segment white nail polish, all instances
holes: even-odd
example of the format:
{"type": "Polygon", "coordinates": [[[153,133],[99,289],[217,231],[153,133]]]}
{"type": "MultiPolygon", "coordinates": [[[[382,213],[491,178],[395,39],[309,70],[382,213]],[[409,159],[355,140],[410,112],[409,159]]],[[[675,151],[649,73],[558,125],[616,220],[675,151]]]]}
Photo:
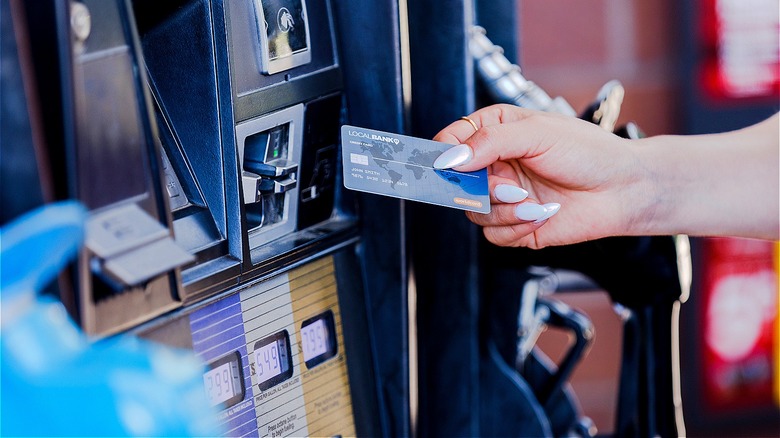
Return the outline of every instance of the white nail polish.
{"type": "Polygon", "coordinates": [[[545,215],[535,221],[534,223],[540,223],[544,221],[555,215],[560,209],[561,205],[557,203],[549,203],[543,205],[546,211],[545,215]]]}
{"type": "Polygon", "coordinates": [[[449,149],[443,153],[434,161],[433,166],[436,169],[446,169],[458,166],[466,163],[473,158],[473,152],[470,146],[464,144],[460,144],[449,149]]]}
{"type": "Polygon", "coordinates": [[[535,221],[543,217],[548,213],[544,206],[534,203],[528,202],[520,204],[516,207],[514,212],[516,217],[521,220],[526,221],[535,221]]]}
{"type": "Polygon", "coordinates": [[[513,185],[507,184],[500,184],[495,187],[494,191],[494,195],[499,201],[507,203],[516,203],[521,201],[525,199],[528,195],[527,191],[519,187],[513,185]]]}

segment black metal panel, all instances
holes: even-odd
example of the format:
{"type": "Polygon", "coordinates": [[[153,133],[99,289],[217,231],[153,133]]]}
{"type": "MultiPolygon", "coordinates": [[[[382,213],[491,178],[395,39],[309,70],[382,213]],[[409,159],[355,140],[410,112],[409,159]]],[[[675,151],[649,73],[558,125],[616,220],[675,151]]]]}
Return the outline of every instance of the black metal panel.
{"type": "MultiPolygon", "coordinates": [[[[492,42],[503,49],[504,56],[512,63],[519,64],[519,32],[520,34],[518,4],[516,0],[476,0],[476,24],[484,28],[492,42]]],[[[482,81],[476,79],[477,95],[477,107],[486,106],[494,102],[482,81]]]]}
{"type": "Polygon", "coordinates": [[[372,342],[375,340],[366,334],[372,333],[365,314],[367,307],[363,281],[360,274],[360,262],[355,255],[354,247],[350,247],[334,254],[334,259],[339,275],[337,276],[338,288],[342,293],[339,298],[339,305],[341,309],[345,348],[349,355],[348,369],[356,431],[358,436],[375,437],[382,436],[382,423],[376,419],[382,418],[378,403],[375,368],[373,364],[375,353],[372,342]]]}
{"type": "Polygon", "coordinates": [[[193,233],[198,239],[197,261],[183,272],[188,301],[207,295],[222,287],[237,283],[243,251],[241,235],[241,211],[238,196],[237,160],[235,155],[232,102],[225,36],[224,12],[220,3],[203,0],[181,0],[163,3],[140,0],[134,0],[133,5],[159,122],[160,138],[169,158],[193,204],[175,217],[178,236],[183,240],[187,233],[193,233]]]}
{"type": "Polygon", "coordinates": [[[504,56],[512,63],[518,64],[519,58],[519,9],[517,0],[475,0],[476,6],[476,24],[486,29],[487,34],[492,42],[502,48],[504,56]]]}
{"type": "MultiPolygon", "coordinates": [[[[169,218],[161,194],[161,175],[158,167],[154,120],[150,116],[149,97],[133,21],[126,1],[97,2],[90,0],[78,4],[91,10],[91,25],[80,29],[88,31],[78,39],[72,33],[70,2],[44,1],[25,4],[36,74],[28,73],[37,83],[42,109],[42,124],[49,154],[50,178],[54,188],[53,199],[75,197],[91,208],[114,208],[123,203],[134,203],[161,224],[168,225],[169,218]]],[[[83,250],[77,265],[80,297],[63,296],[63,300],[73,311],[77,305],[82,309],[77,316],[88,331],[103,334],[111,330],[118,330],[130,321],[158,314],[178,305],[178,273],[172,272],[148,282],[145,287],[110,285],[91,273],[87,261],[92,255],[83,250]],[[142,296],[155,305],[132,307],[116,303],[135,300],[142,296]],[[123,312],[110,313],[113,305],[123,308],[123,312]],[[114,305],[102,299],[111,295],[114,305]]],[[[35,156],[40,165],[48,160],[35,156]]]]}
{"type": "Polygon", "coordinates": [[[342,85],[341,71],[338,67],[330,18],[329,3],[323,0],[307,1],[307,11],[311,41],[312,62],[292,68],[284,73],[268,75],[259,72],[259,43],[253,2],[225,2],[225,19],[228,25],[227,44],[230,51],[230,61],[235,117],[236,122],[326,95],[341,89],[342,85]]]}
{"type": "MultiPolygon", "coordinates": [[[[479,229],[468,221],[462,212],[428,205],[416,204],[409,206],[406,218],[410,227],[408,243],[417,288],[419,377],[419,417],[418,431],[421,436],[480,436],[482,431],[479,426],[479,371],[478,318],[479,309],[478,282],[479,273],[477,269],[479,229]]],[[[413,135],[428,138],[453,121],[473,111],[475,98],[473,62],[467,51],[467,30],[473,23],[473,1],[446,2],[428,1],[409,2],[409,18],[412,76],[412,117],[413,135]]]]}
{"type": "MultiPolygon", "coordinates": [[[[136,0],[134,7],[151,84],[164,119],[168,121],[167,127],[161,124],[160,129],[170,129],[172,137],[179,141],[186,157],[192,164],[196,178],[201,181],[221,181],[226,178],[223,167],[222,133],[220,129],[220,110],[229,112],[229,108],[221,109],[218,103],[214,46],[212,39],[212,18],[208,0],[196,0],[179,3],[170,16],[163,15],[168,11],[154,3],[136,0]]],[[[206,203],[210,208],[216,224],[223,236],[227,235],[225,211],[226,202],[223,184],[203,184],[202,188],[206,203]]],[[[172,160],[177,159],[174,153],[172,160]]]]}
{"type": "MultiPolygon", "coordinates": [[[[369,319],[368,333],[375,356],[375,374],[380,406],[381,436],[410,436],[407,340],[406,261],[403,243],[403,204],[397,200],[378,196],[359,194],[355,198],[361,220],[360,229],[362,239],[358,249],[365,285],[366,313],[369,319]]],[[[332,3],[335,18],[347,111],[347,123],[359,126],[393,132],[405,132],[399,30],[399,12],[396,2],[368,2],[356,0],[340,1],[332,3]]],[[[343,192],[339,196],[343,204],[349,204],[348,199],[355,194],[343,192]]]]}
{"type": "Polygon", "coordinates": [[[2,64],[0,87],[0,110],[3,114],[0,118],[0,196],[0,225],[42,204],[44,200],[35,148],[29,106],[35,103],[25,93],[25,81],[35,80],[31,72],[23,73],[23,56],[30,56],[29,50],[30,46],[29,40],[23,40],[16,35],[26,35],[18,30],[18,26],[26,24],[21,21],[12,22],[12,11],[9,0],[3,0],[0,4],[0,60],[2,64]],[[28,48],[28,53],[24,54],[24,47],[28,48]]]}
{"type": "Polygon", "coordinates": [[[72,102],[72,70],[70,52],[63,42],[69,38],[69,29],[66,24],[65,3],[54,0],[43,0],[34,2],[23,2],[27,18],[28,35],[33,55],[34,78],[40,102],[45,102],[40,109],[41,113],[43,136],[49,159],[49,169],[54,199],[68,199],[75,190],[75,181],[67,177],[74,172],[75,164],[69,149],[72,145],[73,125],[66,122],[66,118],[71,116],[66,110],[73,111],[65,102],[72,102]]]}
{"type": "Polygon", "coordinates": [[[284,74],[259,74],[259,49],[258,24],[256,17],[254,1],[225,1],[227,22],[229,26],[227,38],[233,55],[231,60],[233,71],[233,86],[236,97],[240,99],[252,93],[292,82],[303,76],[307,76],[335,65],[335,52],[332,41],[332,27],[329,19],[328,2],[321,0],[308,0],[306,5],[312,53],[311,62],[291,69],[284,74]]]}
{"type": "Polygon", "coordinates": [[[339,147],[339,141],[338,130],[332,128],[339,126],[342,100],[340,95],[336,94],[307,104],[304,120],[304,141],[302,159],[300,165],[300,182],[301,198],[298,214],[298,228],[303,229],[328,219],[333,211],[336,187],[336,175],[339,168],[337,158],[339,147]]]}
{"type": "MultiPolygon", "coordinates": [[[[89,208],[93,209],[110,205],[118,200],[143,195],[147,190],[147,181],[151,178],[140,121],[143,116],[133,103],[135,98],[135,90],[125,85],[133,82],[133,65],[126,46],[122,45],[120,50],[77,65],[77,72],[84,80],[84,87],[77,87],[77,97],[79,101],[78,138],[80,146],[77,165],[79,169],[90,169],[81,173],[78,197],[89,208]],[[102,125],[89,122],[103,117],[113,122],[113,129],[108,130],[102,125]],[[116,102],[124,102],[131,105],[118,106],[116,102]],[[111,186],[111,190],[94,190],[111,186]],[[104,96],[104,99],[94,99],[93,96],[104,96]],[[122,166],[111,165],[122,162],[122,166]]],[[[115,26],[120,24],[117,17],[115,26]]]]}

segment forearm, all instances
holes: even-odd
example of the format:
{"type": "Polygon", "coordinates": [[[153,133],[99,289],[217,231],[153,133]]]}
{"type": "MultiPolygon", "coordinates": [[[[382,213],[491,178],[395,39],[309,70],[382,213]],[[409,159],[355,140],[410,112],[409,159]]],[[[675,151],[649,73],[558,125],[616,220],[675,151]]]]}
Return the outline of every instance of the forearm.
{"type": "Polygon", "coordinates": [[[646,204],[642,204],[646,221],[634,224],[636,234],[659,234],[724,235],[759,238],[778,239],[780,215],[780,178],[778,171],[780,156],[778,141],[778,115],[763,123],[738,131],[721,134],[694,136],[658,136],[637,141],[635,146],[647,183],[646,187],[650,194],[646,204]]]}

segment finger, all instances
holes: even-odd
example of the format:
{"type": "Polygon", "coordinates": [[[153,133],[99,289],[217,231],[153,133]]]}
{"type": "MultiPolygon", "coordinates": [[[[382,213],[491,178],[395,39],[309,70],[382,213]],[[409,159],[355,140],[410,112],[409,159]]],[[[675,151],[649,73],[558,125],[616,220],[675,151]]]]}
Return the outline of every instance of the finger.
{"type": "Polygon", "coordinates": [[[474,223],[481,226],[509,226],[527,223],[534,222],[545,217],[547,213],[545,206],[539,204],[534,200],[528,200],[518,203],[496,203],[491,205],[491,211],[486,214],[471,212],[466,212],[468,218],[474,223]]]}
{"type": "Polygon", "coordinates": [[[455,121],[440,131],[432,140],[455,144],[459,144],[464,142],[482,127],[497,125],[517,121],[534,114],[535,111],[511,105],[501,104],[496,104],[480,109],[465,117],[455,121]],[[471,120],[475,124],[472,125],[467,119],[471,120]]]}
{"type": "Polygon", "coordinates": [[[485,214],[470,212],[466,212],[468,219],[475,224],[484,227],[489,227],[515,225],[521,222],[514,214],[514,204],[497,203],[499,204],[492,204],[490,213],[485,214]]]}
{"type": "Polygon", "coordinates": [[[559,212],[562,204],[556,203],[539,204],[534,200],[527,200],[519,203],[501,203],[491,204],[491,210],[488,214],[478,213],[471,213],[467,212],[468,217],[476,224],[484,226],[489,226],[510,225],[529,222],[537,223],[541,223],[548,220],[559,212]]]}
{"type": "MultiPolygon", "coordinates": [[[[436,135],[433,139],[459,145],[443,153],[433,165],[437,168],[454,168],[461,171],[477,170],[499,159],[503,156],[507,158],[517,158],[526,154],[526,150],[522,148],[515,150],[514,145],[523,138],[518,139],[517,130],[523,131],[515,124],[543,113],[510,105],[494,105],[478,110],[467,117],[479,128],[474,132],[474,127],[468,121],[462,120],[455,121],[436,135]]],[[[535,144],[527,138],[526,144],[535,144]]]]}
{"type": "Polygon", "coordinates": [[[468,121],[461,119],[459,119],[449,125],[439,132],[432,140],[452,144],[461,144],[472,135],[476,132],[473,126],[468,121]]]}
{"type": "Polygon", "coordinates": [[[491,204],[506,203],[513,204],[523,201],[528,197],[529,193],[518,185],[516,179],[508,178],[491,174],[488,179],[491,204]]]}
{"type": "Polygon", "coordinates": [[[477,129],[469,122],[463,118],[455,121],[440,131],[437,135],[433,137],[433,140],[452,144],[459,144],[464,142],[483,126],[489,126],[519,120],[529,115],[533,111],[510,105],[497,104],[489,106],[478,110],[466,117],[475,123],[477,129]]]}
{"type": "Polygon", "coordinates": [[[498,104],[485,107],[480,109],[467,116],[476,123],[479,128],[515,122],[522,120],[539,113],[538,111],[507,104],[498,104]]]}
{"type": "Polygon", "coordinates": [[[537,139],[539,128],[519,121],[506,124],[485,126],[463,142],[464,146],[458,146],[460,156],[468,157],[468,159],[452,163],[454,170],[465,172],[477,170],[496,162],[531,157],[534,149],[541,143],[541,139],[537,139]]]}
{"type": "Polygon", "coordinates": [[[483,228],[483,234],[488,241],[499,246],[512,247],[524,247],[539,248],[534,232],[544,224],[526,223],[509,226],[492,226],[483,228]]]}
{"type": "Polygon", "coordinates": [[[490,107],[468,116],[477,120],[480,129],[462,142],[470,148],[469,160],[462,164],[457,163],[454,169],[465,172],[480,169],[496,161],[531,157],[536,155],[544,148],[551,146],[550,134],[560,128],[561,115],[538,112],[510,106],[498,106],[498,108],[490,107]]]}
{"type": "Polygon", "coordinates": [[[502,161],[498,161],[491,164],[488,171],[489,175],[493,175],[518,181],[519,174],[517,169],[508,162],[502,161]]]}

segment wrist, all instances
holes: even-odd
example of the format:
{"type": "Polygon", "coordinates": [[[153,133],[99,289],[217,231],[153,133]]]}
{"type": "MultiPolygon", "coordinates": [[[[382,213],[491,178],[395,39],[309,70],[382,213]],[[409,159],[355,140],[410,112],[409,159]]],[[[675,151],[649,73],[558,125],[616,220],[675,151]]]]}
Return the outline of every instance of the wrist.
{"type": "Polygon", "coordinates": [[[627,141],[635,161],[633,177],[630,183],[625,201],[630,211],[626,228],[628,235],[648,235],[669,234],[669,224],[674,223],[675,201],[673,187],[678,186],[673,180],[675,176],[680,174],[674,168],[680,164],[673,159],[669,159],[668,152],[664,150],[665,143],[656,137],[643,138],[645,139],[627,141]]]}

